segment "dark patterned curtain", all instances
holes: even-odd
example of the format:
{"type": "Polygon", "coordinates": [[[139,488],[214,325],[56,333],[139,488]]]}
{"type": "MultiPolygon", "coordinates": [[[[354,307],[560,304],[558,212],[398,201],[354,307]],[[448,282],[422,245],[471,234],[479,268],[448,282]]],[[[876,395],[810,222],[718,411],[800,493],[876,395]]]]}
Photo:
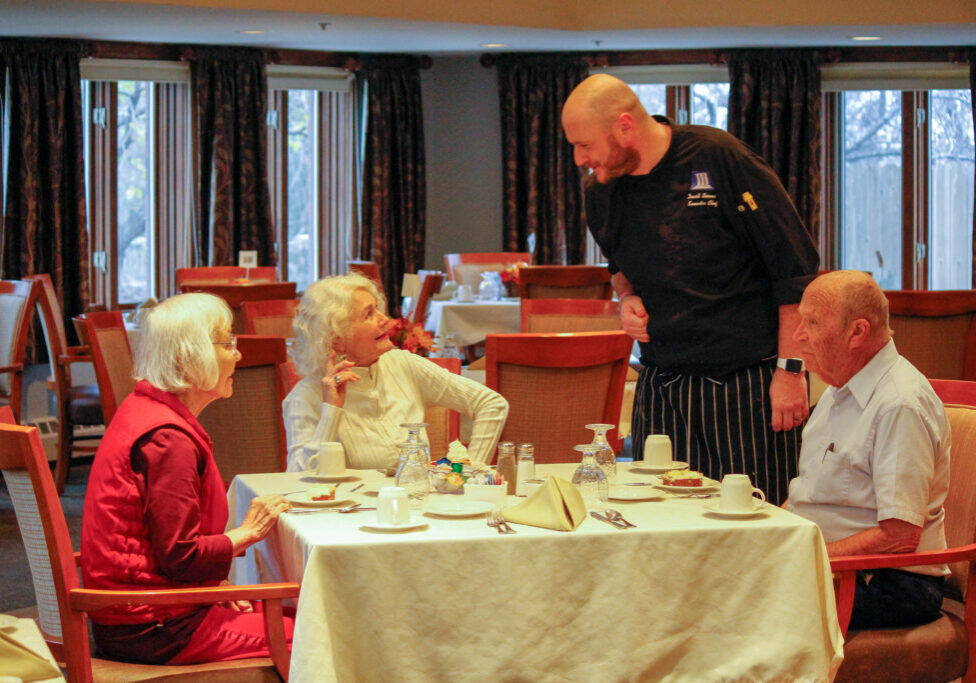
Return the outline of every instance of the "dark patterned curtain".
{"type": "Polygon", "coordinates": [[[783,183],[808,231],[816,238],[819,227],[821,180],[820,158],[822,141],[821,122],[821,85],[818,62],[814,53],[806,50],[777,50],[733,50],[729,54],[729,68],[731,84],[729,103],[729,131],[749,145],[768,162],[783,183]]]}
{"type": "Polygon", "coordinates": [[[83,313],[88,297],[87,244],[81,94],[79,60],[84,54],[83,44],[75,41],[48,40],[0,40],[0,83],[7,162],[6,175],[0,186],[4,187],[0,273],[4,279],[17,279],[37,273],[49,273],[59,297],[68,330],[72,329],[70,317],[83,313]],[[6,88],[1,87],[6,74],[6,88]]]}
{"type": "MultiPolygon", "coordinates": [[[[972,112],[973,116],[974,132],[976,134],[976,48],[971,48],[969,52],[968,58],[970,70],[969,74],[972,112]]],[[[976,173],[974,173],[974,192],[973,231],[974,239],[973,237],[972,279],[973,287],[976,288],[976,173]]]]}
{"type": "Polygon", "coordinates": [[[276,265],[275,237],[267,172],[267,137],[266,122],[267,88],[264,55],[259,49],[193,47],[185,56],[190,61],[194,135],[197,146],[195,155],[198,197],[195,214],[196,265],[236,265],[239,250],[257,250],[259,265],[276,265]]]}
{"type": "Polygon", "coordinates": [[[371,56],[363,58],[356,76],[365,95],[367,116],[363,157],[360,237],[358,251],[358,258],[377,262],[391,314],[397,313],[403,274],[423,268],[425,243],[426,197],[425,160],[419,59],[406,56],[371,56]]]}
{"type": "Polygon", "coordinates": [[[503,251],[528,251],[529,236],[535,234],[535,264],[581,264],[585,256],[585,224],[579,172],[573,161],[573,151],[563,135],[560,117],[563,103],[573,89],[587,76],[588,67],[582,56],[557,54],[535,55],[510,54],[497,56],[503,151],[503,251]]]}

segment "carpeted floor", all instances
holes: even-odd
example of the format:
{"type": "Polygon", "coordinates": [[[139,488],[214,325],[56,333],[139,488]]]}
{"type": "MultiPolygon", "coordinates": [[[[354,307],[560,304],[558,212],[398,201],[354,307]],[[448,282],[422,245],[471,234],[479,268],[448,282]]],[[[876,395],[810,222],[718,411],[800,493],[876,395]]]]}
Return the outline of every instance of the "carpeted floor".
{"type": "MultiPolygon", "coordinates": [[[[11,500],[8,494],[5,482],[0,477],[0,587],[0,613],[5,613],[36,605],[30,568],[21,538],[11,500]]],[[[71,536],[74,549],[78,550],[80,537],[82,510],[86,485],[90,464],[78,464],[71,468],[68,484],[61,499],[71,536]]]]}

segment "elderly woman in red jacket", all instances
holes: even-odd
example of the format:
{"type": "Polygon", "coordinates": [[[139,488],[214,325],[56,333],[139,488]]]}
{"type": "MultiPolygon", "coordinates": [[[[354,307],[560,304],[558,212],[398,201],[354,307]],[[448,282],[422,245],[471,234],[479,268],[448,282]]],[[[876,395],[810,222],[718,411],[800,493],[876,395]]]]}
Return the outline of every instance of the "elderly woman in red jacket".
{"type": "MultiPolygon", "coordinates": [[[[224,488],[213,457],[211,440],[196,419],[209,402],[232,395],[234,368],[240,357],[231,330],[232,315],[224,301],[211,295],[194,293],[172,297],[151,310],[145,319],[135,364],[138,382],[133,392],[121,403],[99,446],[89,478],[82,522],[82,567],[84,586],[96,589],[145,589],[216,585],[226,580],[232,558],[266,536],[289,504],[279,495],[255,498],[241,526],[227,531],[228,511],[224,488]]],[[[183,664],[266,656],[269,651],[262,618],[246,601],[233,604],[171,607],[129,606],[111,608],[90,614],[97,651],[106,658],[137,662],[183,664]]],[[[285,629],[290,640],[292,624],[289,619],[285,629]]]]}

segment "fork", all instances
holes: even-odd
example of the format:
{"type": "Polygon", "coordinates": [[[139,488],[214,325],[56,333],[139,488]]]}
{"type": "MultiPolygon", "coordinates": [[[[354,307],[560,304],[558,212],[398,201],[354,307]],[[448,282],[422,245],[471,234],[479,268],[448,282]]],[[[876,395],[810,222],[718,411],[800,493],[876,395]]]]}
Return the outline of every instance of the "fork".
{"type": "Polygon", "coordinates": [[[496,528],[499,534],[512,534],[516,533],[515,530],[511,529],[503,517],[501,512],[497,510],[488,511],[488,519],[487,523],[488,525],[496,528]]]}

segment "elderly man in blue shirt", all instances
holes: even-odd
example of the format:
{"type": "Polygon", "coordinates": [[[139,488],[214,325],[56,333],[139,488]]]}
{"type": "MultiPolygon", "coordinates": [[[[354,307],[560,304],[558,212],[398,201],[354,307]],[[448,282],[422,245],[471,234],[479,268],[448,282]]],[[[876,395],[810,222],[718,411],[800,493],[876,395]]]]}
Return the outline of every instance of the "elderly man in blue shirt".
{"type": "MultiPolygon", "coordinates": [[[[948,490],[950,430],[943,405],[926,378],[897,352],[888,323],[888,305],[880,286],[867,274],[857,271],[836,271],[819,276],[805,290],[799,308],[801,320],[793,336],[800,344],[806,366],[830,385],[818,403],[803,431],[798,477],[791,481],[786,508],[815,522],[821,528],[831,556],[940,550],[946,548],[943,504],[948,490]]],[[[909,567],[904,570],[884,569],[858,573],[851,624],[853,629],[902,626],[928,622],[938,617],[942,599],[941,590],[947,565],[909,567]]]]}

